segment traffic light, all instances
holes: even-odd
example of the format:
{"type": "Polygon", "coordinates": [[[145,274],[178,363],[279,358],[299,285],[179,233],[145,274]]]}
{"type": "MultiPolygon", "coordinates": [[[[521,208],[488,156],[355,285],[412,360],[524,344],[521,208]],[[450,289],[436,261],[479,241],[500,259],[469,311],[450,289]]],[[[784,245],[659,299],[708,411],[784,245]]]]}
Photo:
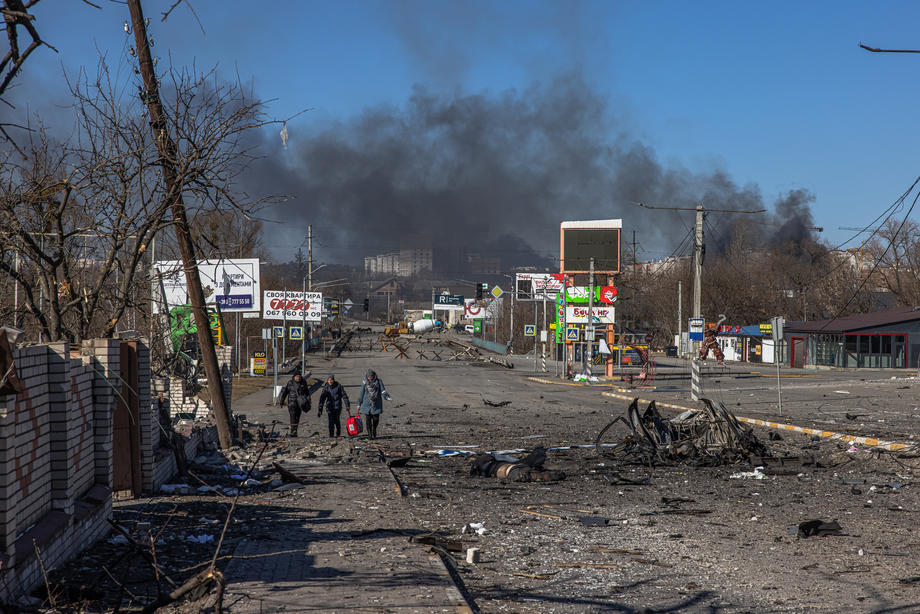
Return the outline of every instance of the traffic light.
{"type": "Polygon", "coordinates": [[[363,309],[365,313],[369,312],[369,298],[365,298],[364,301],[363,305],[363,309]]]}
{"type": "Polygon", "coordinates": [[[482,300],[483,298],[483,284],[480,283],[476,285],[476,300],[482,300]]]}

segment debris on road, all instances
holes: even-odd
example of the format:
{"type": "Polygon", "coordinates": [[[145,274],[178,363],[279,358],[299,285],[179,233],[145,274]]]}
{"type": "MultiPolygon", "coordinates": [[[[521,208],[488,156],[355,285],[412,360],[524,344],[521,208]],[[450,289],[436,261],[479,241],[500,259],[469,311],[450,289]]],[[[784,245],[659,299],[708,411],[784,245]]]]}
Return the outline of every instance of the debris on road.
{"type": "Polygon", "coordinates": [[[754,435],[752,427],[744,425],[720,402],[717,406],[707,399],[701,399],[705,408],[700,411],[687,411],[669,420],[662,417],[654,400],[650,402],[645,411],[640,413],[637,397],[629,406],[625,417],[620,416],[603,428],[594,443],[597,453],[628,458],[645,465],[686,463],[698,466],[711,466],[729,464],[748,460],[753,456],[766,456],[766,446],[754,435]],[[617,422],[623,422],[631,431],[613,450],[606,450],[607,441],[603,438],[617,422]]]}
{"type": "Polygon", "coordinates": [[[794,532],[801,538],[806,538],[814,536],[842,535],[842,527],[836,520],[828,522],[816,519],[802,522],[798,525],[796,529],[791,529],[790,532],[794,532]]]}
{"type": "Polygon", "coordinates": [[[473,458],[470,472],[470,476],[489,477],[495,477],[514,482],[541,482],[560,481],[565,479],[565,473],[561,471],[552,471],[544,469],[543,464],[546,459],[546,448],[537,448],[527,456],[520,460],[506,455],[496,453],[488,454],[479,454],[473,458]]]}
{"type": "Polygon", "coordinates": [[[487,406],[494,407],[504,407],[510,404],[512,402],[509,400],[498,401],[494,401],[487,399],[483,398],[483,404],[487,406]]]}

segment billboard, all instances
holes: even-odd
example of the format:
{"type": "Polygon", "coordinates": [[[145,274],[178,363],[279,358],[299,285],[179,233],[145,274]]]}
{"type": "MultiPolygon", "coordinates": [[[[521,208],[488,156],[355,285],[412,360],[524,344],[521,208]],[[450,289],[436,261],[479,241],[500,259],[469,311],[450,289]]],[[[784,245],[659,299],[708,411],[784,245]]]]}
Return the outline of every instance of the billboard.
{"type": "Polygon", "coordinates": [[[320,322],[323,314],[323,293],[315,292],[287,291],[277,291],[265,290],[263,294],[263,312],[262,317],[265,319],[320,322]]]}
{"type": "MultiPolygon", "coordinates": [[[[198,261],[197,265],[206,303],[219,305],[221,312],[257,312],[261,311],[259,264],[259,259],[225,259],[219,260],[198,261]]],[[[157,261],[155,267],[159,274],[159,283],[162,293],[154,291],[159,300],[153,300],[154,313],[161,313],[164,300],[167,311],[177,306],[190,304],[185,275],[181,261],[157,261]]]]}
{"type": "Polygon", "coordinates": [[[555,300],[556,296],[563,288],[563,281],[561,276],[547,273],[517,273],[515,281],[516,298],[520,300],[555,300]]]}
{"type": "MultiPolygon", "coordinates": [[[[582,286],[568,286],[565,291],[567,303],[590,303],[590,293],[588,287],[582,286]]],[[[616,302],[617,298],[617,290],[615,286],[594,286],[594,299],[596,303],[604,303],[611,304],[616,302]]]]}
{"type": "MultiPolygon", "coordinates": [[[[588,324],[588,312],[589,310],[587,306],[569,305],[566,308],[566,324],[588,324]]],[[[592,313],[592,324],[614,324],[615,308],[611,306],[594,306],[592,313]]]]}
{"type": "Polygon", "coordinates": [[[594,257],[594,269],[596,274],[614,274],[620,272],[620,239],[622,219],[605,219],[607,220],[565,221],[560,224],[560,272],[570,274],[589,273],[590,259],[594,257]]]}
{"type": "Polygon", "coordinates": [[[464,311],[464,297],[460,295],[441,294],[435,296],[434,308],[440,310],[451,310],[464,311]]]}

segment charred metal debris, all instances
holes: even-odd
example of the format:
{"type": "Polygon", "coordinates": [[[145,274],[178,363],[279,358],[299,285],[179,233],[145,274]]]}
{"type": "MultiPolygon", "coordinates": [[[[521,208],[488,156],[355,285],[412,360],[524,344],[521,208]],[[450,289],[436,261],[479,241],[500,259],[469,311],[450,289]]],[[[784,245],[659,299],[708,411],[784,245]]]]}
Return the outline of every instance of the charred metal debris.
{"type": "Polygon", "coordinates": [[[704,405],[701,411],[687,411],[671,419],[667,419],[661,416],[653,399],[642,413],[639,408],[639,398],[630,403],[625,416],[619,416],[602,429],[595,442],[595,449],[600,454],[649,466],[658,465],[688,464],[698,466],[714,466],[732,464],[767,455],[767,448],[754,434],[752,428],[739,422],[733,413],[721,403],[714,403],[708,399],[701,399],[704,405]],[[613,427],[621,421],[630,431],[620,442],[612,443],[613,427]]]}
{"type": "Polygon", "coordinates": [[[470,476],[489,477],[496,477],[503,480],[514,482],[550,482],[564,480],[566,476],[564,472],[556,470],[548,470],[543,467],[546,457],[546,448],[536,448],[524,458],[520,459],[500,453],[480,454],[473,458],[470,470],[470,476]]]}

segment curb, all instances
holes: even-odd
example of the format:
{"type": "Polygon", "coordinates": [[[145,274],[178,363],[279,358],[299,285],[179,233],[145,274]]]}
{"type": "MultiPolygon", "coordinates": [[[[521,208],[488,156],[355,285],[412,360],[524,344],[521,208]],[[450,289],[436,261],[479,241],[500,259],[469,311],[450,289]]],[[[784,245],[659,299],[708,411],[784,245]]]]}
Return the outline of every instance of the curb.
{"type": "Polygon", "coordinates": [[[613,389],[619,392],[626,393],[633,392],[629,389],[623,388],[612,388],[608,383],[596,383],[570,382],[556,381],[544,378],[529,376],[527,379],[534,382],[553,385],[570,386],[582,388],[596,387],[597,388],[613,389]]]}
{"type": "MultiPolygon", "coordinates": [[[[855,444],[891,451],[903,451],[917,444],[910,444],[886,441],[875,438],[859,436],[846,435],[839,433],[762,420],[745,417],[735,416],[741,422],[764,427],[808,434],[855,444]]],[[[657,405],[682,411],[699,411],[699,409],[655,401],[657,405]]],[[[602,392],[603,396],[630,401],[637,397],[607,392],[602,392]]],[[[651,401],[639,398],[640,402],[647,403],[651,401]]]]}

